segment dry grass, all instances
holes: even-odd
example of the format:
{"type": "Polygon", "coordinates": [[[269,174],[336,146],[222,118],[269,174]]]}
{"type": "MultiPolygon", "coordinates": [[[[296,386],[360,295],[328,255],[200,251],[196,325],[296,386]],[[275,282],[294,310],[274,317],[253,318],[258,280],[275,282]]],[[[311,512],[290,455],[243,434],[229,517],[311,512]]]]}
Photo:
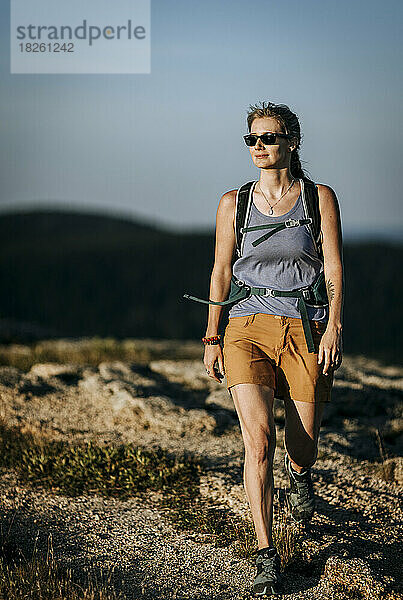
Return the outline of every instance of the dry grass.
{"type": "Polygon", "coordinates": [[[273,540],[280,557],[282,567],[285,568],[297,562],[301,563],[304,559],[303,530],[302,526],[291,522],[289,510],[285,506],[281,506],[280,495],[278,491],[275,500],[275,520],[273,530],[273,540]]]}
{"type": "Polygon", "coordinates": [[[384,587],[379,581],[375,580],[368,565],[362,559],[356,558],[346,560],[332,555],[326,563],[325,571],[323,577],[337,590],[342,594],[342,598],[352,599],[373,600],[384,600],[386,593],[384,587]]]}
{"type": "Polygon", "coordinates": [[[375,474],[382,479],[387,482],[395,482],[397,479],[396,475],[396,471],[398,466],[399,459],[396,457],[391,457],[386,449],[385,450],[384,438],[379,428],[378,427],[373,429],[373,432],[378,446],[380,458],[380,464],[375,465],[375,474]]]}
{"type": "Polygon", "coordinates": [[[20,600],[24,598],[35,600],[118,600],[121,596],[110,590],[111,573],[97,572],[93,569],[86,573],[85,580],[79,580],[69,568],[63,568],[54,556],[51,534],[48,536],[46,556],[38,552],[35,539],[34,548],[30,555],[26,556],[21,548],[17,544],[15,537],[10,535],[10,529],[4,533],[1,529],[0,542],[0,598],[6,600],[20,600]]]}
{"type": "MultiPolygon", "coordinates": [[[[200,541],[208,541],[219,547],[233,544],[235,553],[242,557],[250,557],[257,550],[255,533],[252,522],[235,515],[227,508],[211,500],[207,500],[200,495],[200,478],[203,473],[203,464],[189,456],[179,460],[160,448],[148,450],[128,444],[119,446],[99,446],[90,441],[84,445],[69,445],[64,442],[49,440],[32,431],[20,427],[8,428],[4,423],[0,423],[0,465],[6,469],[15,468],[21,480],[54,492],[73,496],[85,493],[112,496],[124,499],[133,496],[142,496],[146,498],[150,490],[154,491],[154,497],[159,504],[159,509],[177,529],[192,530],[198,533],[200,541]]],[[[289,565],[300,552],[299,533],[297,528],[287,523],[284,511],[280,511],[274,527],[274,538],[284,567],[289,565]]]]}
{"type": "Polygon", "coordinates": [[[0,345],[0,366],[11,366],[26,372],[36,363],[52,363],[63,364],[72,363],[80,365],[86,365],[97,366],[100,362],[118,360],[136,362],[142,364],[147,364],[152,360],[164,359],[168,355],[172,359],[178,359],[201,358],[201,352],[200,345],[190,341],[162,340],[132,339],[117,340],[113,338],[104,338],[95,337],[91,338],[46,340],[26,345],[18,344],[0,345]]]}
{"type": "Polygon", "coordinates": [[[79,495],[85,492],[124,498],[134,495],[143,495],[149,490],[161,490],[176,494],[185,491],[186,495],[195,496],[198,492],[198,486],[201,469],[201,464],[187,456],[182,460],[170,457],[166,451],[160,448],[152,451],[129,444],[117,446],[99,446],[92,442],[78,445],[70,445],[63,441],[55,441],[41,437],[32,431],[20,427],[8,428],[4,423],[0,423],[0,466],[11,468],[15,467],[23,480],[45,488],[72,496],[79,495]]]}

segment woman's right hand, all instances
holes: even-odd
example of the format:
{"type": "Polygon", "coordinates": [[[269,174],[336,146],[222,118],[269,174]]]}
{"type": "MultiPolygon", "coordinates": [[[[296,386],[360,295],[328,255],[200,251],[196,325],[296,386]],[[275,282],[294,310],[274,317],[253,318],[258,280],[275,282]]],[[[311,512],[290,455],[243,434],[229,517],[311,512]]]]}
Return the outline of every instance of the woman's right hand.
{"type": "MultiPolygon", "coordinates": [[[[216,226],[216,238],[214,264],[210,282],[209,297],[221,301],[227,297],[231,287],[232,265],[236,255],[235,221],[237,188],[222,195],[217,211],[216,226]]],[[[225,374],[223,355],[221,346],[217,344],[206,344],[203,361],[208,375],[220,384],[225,374]]],[[[222,306],[210,305],[206,333],[206,337],[218,331],[220,318],[223,308],[222,306]]]]}
{"type": "Polygon", "coordinates": [[[207,372],[208,376],[221,384],[222,380],[225,374],[223,356],[221,346],[218,344],[205,344],[204,357],[203,361],[207,372]],[[215,371],[214,366],[217,366],[215,371]]]}

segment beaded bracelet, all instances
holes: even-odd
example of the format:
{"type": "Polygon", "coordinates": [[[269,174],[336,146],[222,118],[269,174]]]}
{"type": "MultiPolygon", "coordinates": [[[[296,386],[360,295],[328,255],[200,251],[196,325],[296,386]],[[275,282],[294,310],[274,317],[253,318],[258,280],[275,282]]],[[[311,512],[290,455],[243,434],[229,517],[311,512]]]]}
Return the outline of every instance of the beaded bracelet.
{"type": "Polygon", "coordinates": [[[210,337],[203,337],[202,340],[203,344],[206,345],[218,345],[220,342],[221,336],[222,338],[221,334],[218,334],[218,335],[210,337]]]}

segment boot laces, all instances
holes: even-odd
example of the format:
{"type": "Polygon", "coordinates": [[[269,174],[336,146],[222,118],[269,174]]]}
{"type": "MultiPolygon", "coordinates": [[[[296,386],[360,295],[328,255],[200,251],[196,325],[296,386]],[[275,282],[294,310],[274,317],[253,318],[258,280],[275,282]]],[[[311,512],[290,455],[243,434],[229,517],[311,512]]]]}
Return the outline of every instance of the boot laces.
{"type": "Polygon", "coordinates": [[[309,497],[311,491],[312,483],[309,476],[309,471],[306,478],[294,478],[296,485],[301,496],[309,497]]]}
{"type": "Polygon", "coordinates": [[[275,570],[276,566],[276,556],[278,555],[275,555],[271,557],[263,556],[262,563],[264,567],[268,569],[275,570]]]}

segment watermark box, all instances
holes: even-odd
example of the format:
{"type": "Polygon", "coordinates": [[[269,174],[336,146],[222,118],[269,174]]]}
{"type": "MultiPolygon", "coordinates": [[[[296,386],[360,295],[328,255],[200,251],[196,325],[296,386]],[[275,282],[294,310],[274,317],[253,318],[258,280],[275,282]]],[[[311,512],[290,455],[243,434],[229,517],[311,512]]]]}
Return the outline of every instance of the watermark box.
{"type": "Polygon", "coordinates": [[[10,0],[10,73],[15,74],[109,74],[113,73],[130,74],[151,73],[150,42],[150,0],[10,0]]]}

